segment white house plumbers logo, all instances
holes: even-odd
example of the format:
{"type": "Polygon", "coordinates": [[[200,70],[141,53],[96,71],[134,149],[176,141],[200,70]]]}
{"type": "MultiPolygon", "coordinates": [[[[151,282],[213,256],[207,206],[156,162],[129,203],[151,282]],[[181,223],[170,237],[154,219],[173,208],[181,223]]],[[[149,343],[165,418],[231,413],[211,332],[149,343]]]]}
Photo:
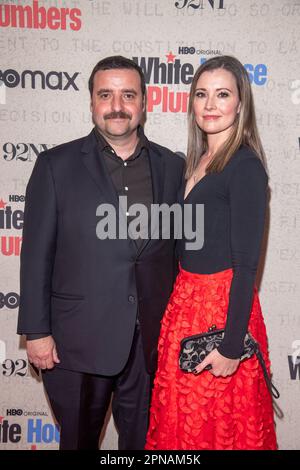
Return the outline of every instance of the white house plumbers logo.
{"type": "MultiPolygon", "coordinates": [[[[176,113],[187,113],[189,94],[189,85],[191,84],[196,68],[188,59],[188,57],[177,56],[172,50],[165,54],[163,60],[159,57],[132,57],[133,61],[140,66],[143,71],[147,88],[147,112],[176,113]],[[185,86],[185,90],[174,90],[173,85],[181,85],[185,86]]],[[[263,86],[267,83],[268,75],[268,69],[266,64],[260,63],[257,64],[247,63],[244,66],[248,74],[251,85],[263,86]]],[[[199,65],[205,62],[208,58],[199,56],[199,65]]],[[[195,54],[193,47],[191,52],[195,54]]],[[[189,51],[192,49],[187,47],[189,51]]]]}

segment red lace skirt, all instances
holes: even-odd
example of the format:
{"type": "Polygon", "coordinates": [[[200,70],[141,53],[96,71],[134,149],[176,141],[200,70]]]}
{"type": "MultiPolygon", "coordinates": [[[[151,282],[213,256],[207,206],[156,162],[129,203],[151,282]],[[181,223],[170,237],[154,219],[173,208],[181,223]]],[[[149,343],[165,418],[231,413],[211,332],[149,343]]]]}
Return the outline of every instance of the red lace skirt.
{"type": "MultiPolygon", "coordinates": [[[[241,363],[233,375],[225,378],[213,376],[209,371],[203,371],[200,375],[188,374],[181,372],[178,365],[180,342],[183,337],[207,331],[214,324],[219,328],[224,328],[226,319],[232,275],[232,269],[208,275],[190,273],[181,269],[176,281],[174,289],[163,318],[158,348],[158,368],[155,379],[150,414],[150,424],[147,437],[146,449],[151,450],[211,450],[215,449],[246,450],[271,450],[277,448],[271,395],[266,386],[261,367],[255,355],[241,363]]],[[[270,370],[265,326],[256,289],[255,288],[252,310],[249,323],[249,330],[260,345],[268,370],[270,370]]]]}

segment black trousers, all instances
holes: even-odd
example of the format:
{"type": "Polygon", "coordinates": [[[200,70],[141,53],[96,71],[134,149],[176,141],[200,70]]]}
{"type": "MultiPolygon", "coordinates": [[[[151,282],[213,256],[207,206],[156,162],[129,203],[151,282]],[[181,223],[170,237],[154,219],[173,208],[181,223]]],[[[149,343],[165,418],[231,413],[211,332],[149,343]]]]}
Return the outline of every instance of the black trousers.
{"type": "Polygon", "coordinates": [[[44,385],[54,414],[60,426],[60,450],[85,449],[98,449],[99,438],[109,404],[113,392],[112,407],[112,412],[119,435],[118,446],[119,450],[138,450],[144,448],[147,430],[152,378],[146,371],[139,327],[137,325],[128,362],[120,374],[111,377],[89,374],[67,370],[56,367],[51,370],[47,370],[42,373],[44,385]]]}

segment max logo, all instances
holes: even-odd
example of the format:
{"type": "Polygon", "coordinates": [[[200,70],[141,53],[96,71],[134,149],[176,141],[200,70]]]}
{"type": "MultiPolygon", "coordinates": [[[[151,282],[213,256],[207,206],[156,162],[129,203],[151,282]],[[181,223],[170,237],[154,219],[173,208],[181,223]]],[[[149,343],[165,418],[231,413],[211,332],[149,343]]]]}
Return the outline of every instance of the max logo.
{"type": "Polygon", "coordinates": [[[47,74],[40,70],[26,70],[20,73],[17,71],[12,69],[4,70],[5,71],[0,70],[0,82],[4,83],[5,86],[9,88],[14,88],[20,85],[23,89],[27,87],[34,89],[38,86],[43,89],[47,88],[53,90],[67,90],[71,88],[77,91],[79,90],[75,82],[80,72],[75,73],[71,76],[66,72],[49,71],[47,74]]]}

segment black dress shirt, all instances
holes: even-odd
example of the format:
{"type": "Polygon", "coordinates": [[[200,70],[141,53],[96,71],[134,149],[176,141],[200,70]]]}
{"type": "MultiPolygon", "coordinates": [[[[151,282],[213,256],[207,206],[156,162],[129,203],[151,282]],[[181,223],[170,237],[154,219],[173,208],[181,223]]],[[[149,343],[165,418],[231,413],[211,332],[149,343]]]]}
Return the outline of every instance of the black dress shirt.
{"type": "MultiPolygon", "coordinates": [[[[149,216],[151,212],[151,205],[153,202],[153,194],[151,172],[148,153],[149,145],[148,141],[144,134],[142,127],[138,127],[138,135],[139,141],[133,154],[125,160],[121,159],[95,127],[95,132],[99,145],[99,157],[104,159],[107,168],[118,196],[127,196],[127,208],[128,206],[127,218],[128,224],[137,216],[130,213],[130,206],[136,203],[143,204],[147,209],[149,216]]],[[[144,227],[141,227],[139,231],[147,235],[149,224],[148,218],[144,227]]],[[[143,239],[139,238],[135,241],[139,249],[143,243],[143,239]]]]}

